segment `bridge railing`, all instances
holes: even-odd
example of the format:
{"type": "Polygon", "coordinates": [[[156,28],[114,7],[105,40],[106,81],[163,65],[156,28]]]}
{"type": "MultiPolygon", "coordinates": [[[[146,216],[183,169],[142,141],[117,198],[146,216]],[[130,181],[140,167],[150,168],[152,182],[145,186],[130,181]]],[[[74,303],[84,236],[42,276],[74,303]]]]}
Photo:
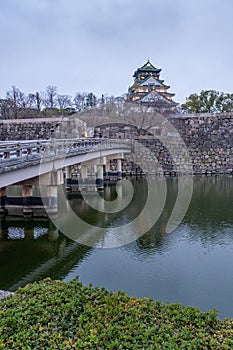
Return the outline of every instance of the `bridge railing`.
{"type": "Polygon", "coordinates": [[[26,162],[38,162],[43,159],[64,157],[96,151],[121,148],[132,149],[133,140],[123,139],[113,139],[91,138],[81,138],[79,139],[59,139],[23,141],[18,141],[12,142],[4,141],[0,142],[0,168],[19,165],[26,162]]]}

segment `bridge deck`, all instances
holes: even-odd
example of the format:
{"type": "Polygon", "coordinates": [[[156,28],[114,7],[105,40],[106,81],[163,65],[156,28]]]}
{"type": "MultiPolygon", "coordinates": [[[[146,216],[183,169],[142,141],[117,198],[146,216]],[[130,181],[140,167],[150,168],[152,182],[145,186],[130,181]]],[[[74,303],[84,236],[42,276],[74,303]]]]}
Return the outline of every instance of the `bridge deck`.
{"type": "Polygon", "coordinates": [[[113,139],[91,138],[83,138],[81,139],[54,139],[37,141],[33,140],[30,141],[0,142],[0,188],[14,183],[32,178],[46,172],[46,167],[42,170],[41,164],[53,164],[54,169],[61,169],[66,166],[77,164],[104,156],[112,155],[122,152],[130,153],[134,141],[130,140],[113,139]],[[28,172],[24,171],[28,168],[28,172]]]}

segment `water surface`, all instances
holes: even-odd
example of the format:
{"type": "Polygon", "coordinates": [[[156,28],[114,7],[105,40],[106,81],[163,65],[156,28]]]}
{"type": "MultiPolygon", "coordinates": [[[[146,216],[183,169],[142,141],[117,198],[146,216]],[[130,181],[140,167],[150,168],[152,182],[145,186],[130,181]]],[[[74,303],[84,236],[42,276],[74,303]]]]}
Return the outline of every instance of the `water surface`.
{"type": "MultiPolygon", "coordinates": [[[[151,297],[164,301],[177,302],[198,307],[202,310],[218,308],[220,317],[233,317],[233,212],[233,177],[221,176],[214,177],[195,177],[193,197],[188,210],[182,222],[174,232],[168,234],[165,230],[166,225],[177,195],[177,178],[167,178],[167,198],[166,205],[158,221],[150,231],[133,242],[124,246],[110,249],[102,249],[85,246],[71,240],[64,235],[47,219],[1,218],[0,239],[0,289],[13,290],[28,283],[48,276],[67,281],[77,276],[83,283],[87,284],[91,282],[95,285],[104,286],[112,291],[123,290],[132,295],[140,297],[151,297]]],[[[147,187],[146,180],[132,180],[135,191],[133,199],[126,209],[118,213],[106,214],[90,208],[81,197],[75,196],[69,198],[70,207],[83,219],[92,224],[109,228],[129,222],[139,214],[145,204],[147,187]]],[[[116,199],[116,194],[114,186],[108,186],[105,195],[107,199],[116,199]]]]}

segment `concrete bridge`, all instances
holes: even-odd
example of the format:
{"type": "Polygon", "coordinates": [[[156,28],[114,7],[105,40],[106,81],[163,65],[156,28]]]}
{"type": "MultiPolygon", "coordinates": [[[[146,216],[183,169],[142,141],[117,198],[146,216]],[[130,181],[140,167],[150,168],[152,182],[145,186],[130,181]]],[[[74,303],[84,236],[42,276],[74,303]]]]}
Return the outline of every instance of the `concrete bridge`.
{"type": "Polygon", "coordinates": [[[107,178],[110,172],[110,161],[114,159],[117,163],[117,167],[115,175],[118,179],[122,177],[121,161],[127,153],[130,153],[134,143],[130,140],[91,138],[77,138],[75,139],[59,139],[5,142],[0,142],[0,212],[6,214],[30,216],[46,216],[47,213],[57,213],[57,187],[66,181],[66,188],[69,192],[74,186],[79,189],[90,191],[103,190],[104,172],[107,178]],[[22,186],[22,195],[17,197],[11,197],[7,195],[8,190],[11,185],[18,185],[22,186]],[[33,189],[36,185],[46,189],[42,196],[37,196],[33,195],[33,189]]]}

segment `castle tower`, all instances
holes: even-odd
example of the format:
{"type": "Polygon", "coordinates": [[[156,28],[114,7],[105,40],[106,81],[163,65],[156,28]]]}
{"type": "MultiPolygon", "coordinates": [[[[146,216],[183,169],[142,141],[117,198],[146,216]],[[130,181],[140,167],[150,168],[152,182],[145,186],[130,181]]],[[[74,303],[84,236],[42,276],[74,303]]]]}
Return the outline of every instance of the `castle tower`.
{"type": "Polygon", "coordinates": [[[160,74],[161,70],[152,65],[149,59],[143,66],[139,68],[135,71],[133,76],[134,78],[134,82],[132,86],[128,90],[128,101],[133,101],[148,102],[153,100],[157,100],[161,99],[165,101],[174,103],[171,98],[176,94],[170,93],[167,90],[171,87],[164,84],[164,80],[160,80],[160,74]]]}

